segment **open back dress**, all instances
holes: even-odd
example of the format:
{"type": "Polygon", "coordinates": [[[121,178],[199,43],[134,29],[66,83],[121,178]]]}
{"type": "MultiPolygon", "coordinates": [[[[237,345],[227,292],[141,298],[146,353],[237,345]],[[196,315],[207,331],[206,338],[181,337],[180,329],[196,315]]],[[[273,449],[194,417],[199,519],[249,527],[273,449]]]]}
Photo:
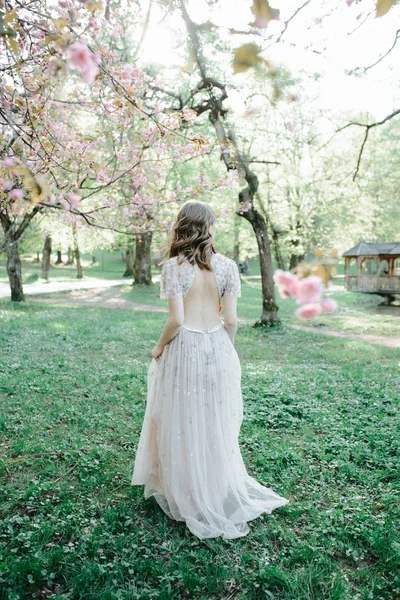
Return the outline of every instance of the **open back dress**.
{"type": "MultiPolygon", "coordinates": [[[[131,485],[144,485],[144,498],[153,496],[163,511],[172,519],[185,522],[190,531],[199,538],[221,537],[229,539],[245,536],[250,531],[247,522],[290,502],[269,488],[262,485],[247,473],[240,450],[238,439],[243,416],[243,403],[241,389],[241,367],[237,352],[221,319],[215,327],[205,330],[193,329],[184,323],[175,336],[166,346],[158,360],[152,359],[148,369],[146,410],[136,455],[131,485]]],[[[161,276],[160,297],[164,299],[176,296],[185,297],[193,283],[195,267],[188,262],[178,264],[176,256],[164,262],[161,276]]],[[[236,262],[216,252],[210,257],[220,300],[227,295],[241,297],[241,288],[236,262]]]]}

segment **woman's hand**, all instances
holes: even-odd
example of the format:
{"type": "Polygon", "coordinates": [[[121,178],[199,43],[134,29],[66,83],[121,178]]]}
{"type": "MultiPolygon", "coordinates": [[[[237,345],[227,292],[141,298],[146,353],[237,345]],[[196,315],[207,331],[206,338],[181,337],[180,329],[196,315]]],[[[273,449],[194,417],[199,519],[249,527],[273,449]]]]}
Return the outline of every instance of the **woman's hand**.
{"type": "Polygon", "coordinates": [[[164,350],[164,348],[163,348],[158,345],[152,350],[151,351],[151,356],[155,359],[157,360],[160,357],[164,350]]]}

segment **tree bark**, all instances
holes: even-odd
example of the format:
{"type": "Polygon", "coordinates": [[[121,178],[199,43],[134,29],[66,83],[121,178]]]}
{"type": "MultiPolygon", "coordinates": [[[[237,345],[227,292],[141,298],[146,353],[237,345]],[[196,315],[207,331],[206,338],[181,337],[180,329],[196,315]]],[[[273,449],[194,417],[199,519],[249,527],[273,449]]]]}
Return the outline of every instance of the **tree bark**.
{"type": "Polygon", "coordinates": [[[11,295],[11,301],[20,302],[25,300],[23,289],[22,279],[21,262],[19,254],[18,241],[11,238],[6,246],[7,260],[7,271],[9,280],[11,295]]]}
{"type": "Polygon", "coordinates": [[[36,214],[42,210],[41,206],[36,205],[31,211],[24,216],[21,223],[17,226],[13,223],[7,211],[0,211],[0,221],[5,237],[5,249],[7,256],[7,271],[9,279],[11,295],[11,300],[17,302],[25,300],[23,291],[21,261],[19,255],[19,251],[18,244],[23,234],[36,214]]]}
{"type": "Polygon", "coordinates": [[[57,259],[55,264],[57,265],[62,264],[63,264],[62,258],[62,254],[61,250],[57,250],[57,259]]]}
{"type": "Polygon", "coordinates": [[[233,256],[233,260],[238,264],[239,264],[240,256],[240,240],[239,235],[240,227],[239,229],[240,221],[240,220],[235,218],[234,221],[234,239],[233,256]]]}
{"type": "Polygon", "coordinates": [[[289,268],[290,270],[294,269],[297,265],[305,259],[305,255],[304,254],[300,255],[301,254],[296,254],[292,253],[290,257],[289,264],[289,268]]]}
{"type": "Polygon", "coordinates": [[[239,202],[243,202],[251,208],[241,211],[242,206],[238,208],[237,214],[250,222],[255,233],[259,251],[262,286],[262,313],[260,318],[254,325],[272,325],[280,322],[277,314],[278,308],[275,299],[275,292],[271,252],[266,220],[254,207],[253,200],[259,184],[257,175],[251,170],[249,160],[240,152],[235,137],[231,131],[227,133],[222,120],[227,112],[223,106],[224,99],[228,98],[225,85],[211,78],[207,73],[206,64],[202,57],[197,25],[191,20],[187,10],[185,0],[180,0],[179,4],[191,43],[201,78],[201,82],[197,87],[197,91],[206,90],[208,94],[208,100],[191,107],[198,115],[208,111],[208,117],[214,128],[220,146],[221,158],[228,171],[238,169],[248,185],[239,194],[239,202]]]}
{"type": "Polygon", "coordinates": [[[49,279],[50,262],[52,247],[51,240],[51,236],[47,233],[45,240],[43,251],[41,271],[41,277],[46,280],[49,279]]]}
{"type": "Polygon", "coordinates": [[[285,271],[285,262],[281,253],[279,242],[279,233],[275,230],[273,229],[272,235],[274,256],[279,269],[285,271]]]}
{"type": "MultiPolygon", "coordinates": [[[[259,256],[262,290],[262,313],[260,319],[254,324],[257,326],[269,326],[274,325],[279,322],[278,312],[279,308],[275,299],[275,289],[273,275],[271,249],[266,222],[262,215],[253,207],[248,211],[243,213],[243,217],[250,222],[256,237],[259,252],[259,256]]],[[[249,193],[247,188],[240,193],[249,193]]]]}
{"type": "Polygon", "coordinates": [[[76,277],[80,279],[84,275],[82,266],[80,258],[80,252],[78,242],[76,226],[74,223],[72,226],[73,230],[73,234],[74,254],[76,260],[77,272],[77,273],[76,277]]]}
{"type": "Polygon", "coordinates": [[[294,269],[300,262],[304,260],[305,256],[304,252],[296,252],[296,247],[300,246],[300,243],[302,228],[301,222],[299,216],[296,216],[296,221],[294,227],[292,223],[292,232],[293,238],[291,244],[294,249],[291,254],[289,261],[289,269],[294,269]]]}
{"type": "Polygon", "coordinates": [[[123,275],[123,277],[129,277],[134,275],[134,253],[133,248],[132,246],[128,246],[126,252],[126,269],[123,275]]]}
{"type": "Polygon", "coordinates": [[[151,252],[152,232],[149,231],[136,235],[136,252],[134,264],[134,284],[144,284],[148,285],[152,283],[151,270],[151,252]]]}
{"type": "Polygon", "coordinates": [[[73,265],[74,263],[74,254],[71,247],[69,245],[68,250],[68,256],[66,264],[67,266],[69,265],[73,265]]]}

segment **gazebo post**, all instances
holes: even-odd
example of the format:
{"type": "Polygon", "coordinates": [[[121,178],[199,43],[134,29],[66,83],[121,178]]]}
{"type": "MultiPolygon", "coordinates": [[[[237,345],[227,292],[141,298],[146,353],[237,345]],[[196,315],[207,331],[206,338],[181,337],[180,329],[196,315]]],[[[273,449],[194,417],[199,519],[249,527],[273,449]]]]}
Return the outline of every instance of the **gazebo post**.
{"type": "Polygon", "coordinates": [[[356,260],[357,268],[357,290],[361,289],[360,288],[361,276],[361,267],[363,256],[357,256],[356,260]]]}

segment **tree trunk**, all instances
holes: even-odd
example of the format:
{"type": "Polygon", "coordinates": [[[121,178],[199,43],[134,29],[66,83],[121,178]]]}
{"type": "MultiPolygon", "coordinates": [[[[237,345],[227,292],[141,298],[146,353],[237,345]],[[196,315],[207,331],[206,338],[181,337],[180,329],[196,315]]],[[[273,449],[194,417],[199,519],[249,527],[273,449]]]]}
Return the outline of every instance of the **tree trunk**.
{"type": "Polygon", "coordinates": [[[148,285],[152,283],[151,272],[151,252],[152,232],[144,232],[144,233],[136,235],[136,252],[134,264],[134,283],[139,284],[146,284],[148,285]]]}
{"type": "Polygon", "coordinates": [[[134,253],[133,248],[132,246],[128,246],[126,252],[126,269],[123,275],[123,277],[127,277],[135,275],[134,274],[134,253]]]}
{"type": "Polygon", "coordinates": [[[42,278],[48,280],[49,278],[50,261],[52,248],[51,243],[51,236],[47,233],[45,240],[42,259],[41,276],[42,278]]]}
{"type": "Polygon", "coordinates": [[[235,264],[239,264],[240,254],[240,241],[239,237],[240,225],[240,220],[235,218],[234,221],[234,239],[233,256],[233,260],[237,263],[235,264]]]}
{"type": "Polygon", "coordinates": [[[83,270],[80,258],[80,252],[78,243],[76,225],[72,225],[73,231],[74,257],[75,255],[77,269],[77,273],[76,277],[80,279],[81,278],[83,278],[83,270]]]}
{"type": "Polygon", "coordinates": [[[68,256],[67,260],[66,265],[73,265],[74,263],[74,254],[71,247],[69,245],[68,250],[68,256]]]}
{"type": "Polygon", "coordinates": [[[37,251],[37,255],[35,261],[36,263],[40,264],[40,251],[37,251]]]}
{"type": "Polygon", "coordinates": [[[279,269],[285,271],[285,263],[283,257],[281,253],[279,242],[279,234],[277,231],[273,230],[273,246],[274,256],[279,269]]]}
{"type": "Polygon", "coordinates": [[[301,235],[302,229],[301,222],[298,216],[296,218],[296,223],[294,228],[292,224],[292,232],[293,238],[291,244],[294,249],[290,257],[289,264],[289,269],[294,269],[299,263],[305,259],[305,254],[300,252],[296,252],[296,247],[300,246],[301,235]]]}
{"type": "Polygon", "coordinates": [[[220,157],[228,171],[237,169],[246,180],[247,187],[239,193],[239,202],[251,208],[244,210],[238,209],[238,214],[250,222],[255,233],[260,255],[260,261],[263,301],[262,314],[256,325],[271,325],[280,322],[277,315],[278,307],[275,301],[275,289],[273,279],[272,259],[266,221],[262,215],[256,210],[253,204],[254,197],[257,192],[259,184],[257,176],[251,169],[247,156],[239,150],[235,137],[231,131],[227,133],[223,119],[228,111],[223,106],[224,101],[228,96],[225,85],[208,76],[206,62],[202,56],[199,29],[190,18],[185,0],[180,0],[179,4],[191,43],[195,59],[201,76],[201,84],[197,85],[198,90],[202,89],[208,91],[208,101],[203,100],[198,106],[190,106],[198,115],[208,111],[208,117],[214,128],[217,139],[220,146],[220,157]]]}
{"type": "Polygon", "coordinates": [[[57,259],[55,264],[57,265],[62,264],[63,264],[62,258],[62,254],[61,250],[57,250],[57,259]]]}
{"type": "Polygon", "coordinates": [[[19,256],[18,241],[11,238],[6,247],[7,259],[7,271],[10,285],[11,295],[11,301],[20,302],[25,300],[22,281],[21,261],[19,256]]]}
{"type": "Polygon", "coordinates": [[[292,253],[290,257],[289,264],[289,268],[290,270],[294,269],[297,265],[305,259],[305,255],[303,254],[298,254],[292,253]]]}
{"type": "Polygon", "coordinates": [[[0,221],[5,237],[5,249],[7,256],[7,262],[6,266],[9,279],[11,294],[11,301],[15,301],[19,302],[25,300],[23,291],[21,267],[21,261],[19,255],[18,243],[26,229],[36,214],[42,211],[42,207],[36,205],[30,212],[25,214],[20,225],[16,228],[6,209],[0,212],[0,221]]]}
{"type": "Polygon", "coordinates": [[[273,278],[273,274],[271,248],[266,223],[262,215],[252,207],[249,211],[245,212],[242,216],[251,223],[254,232],[256,237],[259,253],[260,268],[262,288],[262,313],[260,318],[255,324],[256,326],[263,325],[271,326],[279,322],[278,312],[279,308],[275,299],[275,288],[273,278]]]}

